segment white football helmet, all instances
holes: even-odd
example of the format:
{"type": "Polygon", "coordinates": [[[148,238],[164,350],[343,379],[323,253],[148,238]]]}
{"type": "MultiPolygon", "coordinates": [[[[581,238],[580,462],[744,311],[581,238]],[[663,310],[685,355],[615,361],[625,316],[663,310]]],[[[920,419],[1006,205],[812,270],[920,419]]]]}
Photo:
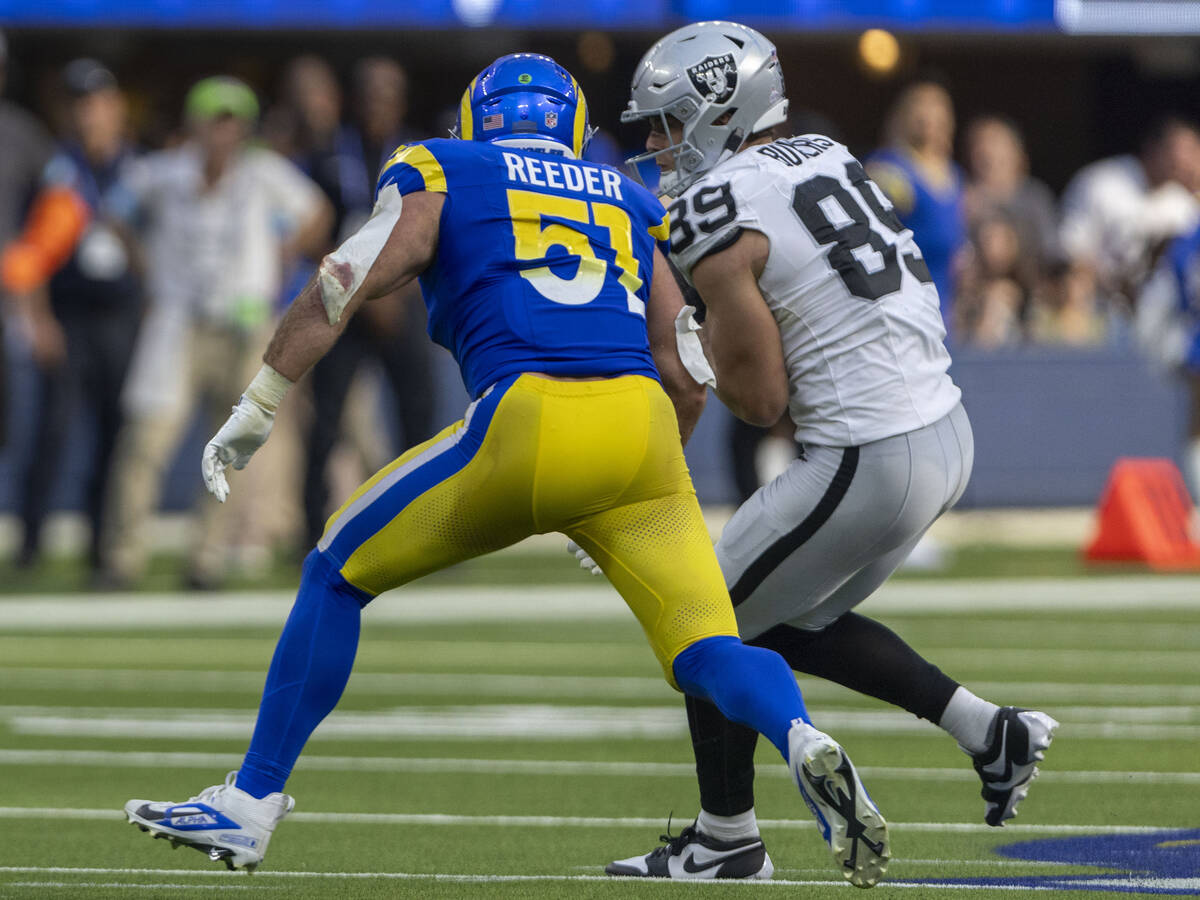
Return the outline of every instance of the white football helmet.
{"type": "Polygon", "coordinates": [[[739,151],[749,136],[786,121],[788,107],[781,69],[774,45],[756,30],[734,22],[712,21],[688,25],[665,36],[648,51],[638,65],[633,78],[630,103],[621,116],[623,123],[656,118],[664,133],[670,134],[668,116],[684,126],[680,142],[662,150],[645,152],[626,161],[632,166],[665,153],[674,154],[674,170],[663,174],[659,190],[671,195],[677,194],[717,164],[739,151]]]}

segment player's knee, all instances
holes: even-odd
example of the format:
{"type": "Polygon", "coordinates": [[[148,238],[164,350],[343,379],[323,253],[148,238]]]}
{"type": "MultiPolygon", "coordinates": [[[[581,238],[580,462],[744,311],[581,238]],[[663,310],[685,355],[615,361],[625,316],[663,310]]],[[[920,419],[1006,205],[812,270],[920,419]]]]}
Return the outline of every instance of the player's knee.
{"type": "Polygon", "coordinates": [[[741,644],[740,671],[754,674],[734,680],[726,689],[727,695],[734,708],[748,707],[753,704],[755,695],[768,685],[795,681],[792,669],[778,653],[762,648],[741,644]]]}
{"type": "Polygon", "coordinates": [[[302,588],[307,585],[319,586],[326,592],[331,592],[339,596],[353,599],[360,607],[364,607],[375,597],[349,583],[341,573],[338,564],[318,549],[314,548],[305,558],[302,568],[302,588]]]}
{"type": "Polygon", "coordinates": [[[719,693],[729,702],[738,703],[752,695],[760,682],[758,678],[740,677],[751,671],[760,676],[779,669],[771,676],[784,675],[791,679],[791,670],[777,653],[745,644],[739,638],[731,636],[715,636],[696,641],[676,656],[673,666],[676,681],[684,692],[707,699],[712,699],[719,693]]]}

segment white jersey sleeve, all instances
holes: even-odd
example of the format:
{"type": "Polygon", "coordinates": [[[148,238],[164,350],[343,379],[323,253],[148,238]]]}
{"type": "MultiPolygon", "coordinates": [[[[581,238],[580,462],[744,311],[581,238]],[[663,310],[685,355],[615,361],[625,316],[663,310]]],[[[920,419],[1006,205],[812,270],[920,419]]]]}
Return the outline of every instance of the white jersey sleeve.
{"type": "Polygon", "coordinates": [[[789,411],[801,442],[830,446],[855,446],[921,428],[946,416],[962,396],[947,373],[949,362],[937,292],[912,234],[900,222],[890,202],[845,147],[821,135],[808,135],[748,148],[710,171],[671,205],[671,259],[689,280],[698,261],[732,244],[743,230],[757,230],[769,238],[770,252],[758,286],[779,327],[789,378],[789,411]]]}
{"type": "Polygon", "coordinates": [[[693,267],[705,257],[731,246],[745,229],[763,231],[763,226],[758,217],[756,205],[748,201],[748,195],[768,185],[751,170],[743,168],[704,177],[668,207],[671,226],[670,239],[671,259],[690,282],[693,267]]]}

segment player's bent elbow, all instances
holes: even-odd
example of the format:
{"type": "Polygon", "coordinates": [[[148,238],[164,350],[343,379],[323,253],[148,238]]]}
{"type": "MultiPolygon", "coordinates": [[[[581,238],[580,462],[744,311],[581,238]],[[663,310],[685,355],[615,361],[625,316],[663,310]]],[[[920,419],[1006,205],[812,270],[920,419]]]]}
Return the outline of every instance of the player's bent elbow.
{"type": "Polygon", "coordinates": [[[678,373],[674,378],[665,372],[662,375],[662,384],[675,412],[682,438],[685,443],[703,411],[707,396],[706,388],[684,373],[678,373]]]}
{"type": "Polygon", "coordinates": [[[698,392],[690,392],[686,397],[674,399],[674,405],[680,431],[681,439],[686,443],[695,427],[703,412],[706,401],[706,392],[703,388],[698,392]]]}
{"type": "Polygon", "coordinates": [[[740,399],[743,401],[737,404],[736,410],[737,416],[750,424],[760,427],[767,428],[773,426],[782,418],[787,408],[787,395],[778,396],[770,392],[761,392],[740,399]]]}

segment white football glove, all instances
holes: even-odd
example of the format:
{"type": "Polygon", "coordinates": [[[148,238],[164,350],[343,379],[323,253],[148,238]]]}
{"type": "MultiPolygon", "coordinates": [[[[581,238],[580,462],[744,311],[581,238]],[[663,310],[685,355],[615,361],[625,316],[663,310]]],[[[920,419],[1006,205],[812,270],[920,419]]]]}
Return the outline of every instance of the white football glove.
{"type": "Polygon", "coordinates": [[[589,553],[572,540],[568,540],[567,545],[567,551],[573,554],[579,562],[580,568],[590,571],[593,576],[602,574],[602,570],[588,554],[589,553]]]}
{"type": "Polygon", "coordinates": [[[224,470],[230,464],[239,471],[246,466],[254,452],[267,440],[272,428],[276,410],[293,383],[270,366],[264,364],[246,389],[229,418],[205,448],[202,457],[202,475],[207,489],[222,503],[228,498],[229,489],[224,470]]]}
{"type": "Polygon", "coordinates": [[[246,466],[254,452],[267,440],[274,422],[274,413],[265,409],[243,395],[227,420],[204,449],[202,457],[202,475],[207,488],[222,504],[228,498],[229,488],[224,469],[230,464],[239,471],[246,466]]]}
{"type": "Polygon", "coordinates": [[[697,308],[685,304],[675,318],[676,343],[679,356],[685,368],[697,383],[716,390],[716,377],[707,358],[704,353],[699,334],[702,326],[693,318],[697,308]]]}

